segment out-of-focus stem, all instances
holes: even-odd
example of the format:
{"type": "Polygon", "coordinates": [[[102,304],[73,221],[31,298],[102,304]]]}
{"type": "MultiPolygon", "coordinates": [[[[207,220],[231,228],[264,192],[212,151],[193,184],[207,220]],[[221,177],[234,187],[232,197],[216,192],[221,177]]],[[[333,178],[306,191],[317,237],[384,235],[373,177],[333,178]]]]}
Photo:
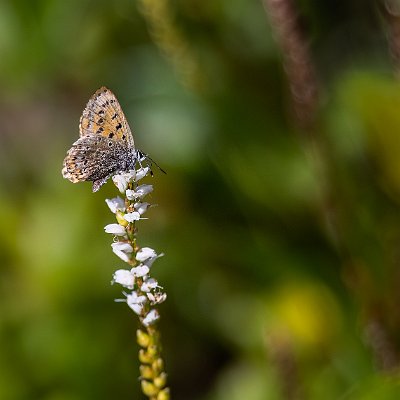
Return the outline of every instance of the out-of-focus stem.
{"type": "Polygon", "coordinates": [[[273,29],[278,44],[281,50],[284,68],[290,88],[291,100],[296,122],[302,136],[302,142],[305,153],[309,159],[311,166],[318,181],[319,197],[319,213],[322,217],[326,232],[336,247],[340,247],[339,230],[329,177],[330,173],[330,167],[326,151],[319,136],[316,121],[319,102],[319,86],[315,69],[307,41],[300,26],[300,19],[292,0],[262,0],[273,29]]]}
{"type": "Polygon", "coordinates": [[[156,45],[160,48],[167,58],[172,64],[183,84],[189,89],[195,91],[202,91],[205,83],[205,78],[197,59],[189,43],[181,31],[177,26],[171,7],[170,0],[139,0],[139,10],[144,17],[147,23],[149,31],[156,45]]]}
{"type": "MultiPolygon", "coordinates": [[[[342,274],[352,274],[349,266],[356,263],[342,233],[340,220],[336,208],[339,204],[330,178],[332,174],[329,156],[318,133],[316,121],[318,105],[318,83],[314,66],[307,42],[300,27],[298,14],[292,0],[263,0],[264,7],[270,19],[278,44],[281,49],[284,67],[289,83],[293,106],[298,125],[305,134],[303,143],[311,164],[318,178],[320,198],[320,213],[323,217],[327,231],[342,258],[344,266],[342,274]]],[[[355,298],[362,299],[361,308],[367,317],[363,323],[366,341],[372,350],[378,367],[383,371],[391,371],[397,368],[399,364],[396,346],[388,333],[387,327],[383,319],[372,317],[370,300],[359,295],[363,285],[358,282],[349,286],[355,298]]],[[[400,4],[394,0],[381,0],[384,6],[385,14],[389,27],[388,38],[390,51],[394,62],[396,75],[400,78],[400,4]]]]}
{"type": "Polygon", "coordinates": [[[394,347],[392,338],[389,337],[387,330],[385,326],[380,319],[370,316],[364,328],[365,340],[373,352],[377,368],[382,371],[388,372],[392,372],[396,370],[399,364],[399,361],[397,351],[394,347]]]}
{"type": "Polygon", "coordinates": [[[388,28],[387,37],[389,50],[391,57],[393,61],[394,73],[397,78],[400,78],[400,2],[393,0],[381,0],[382,7],[384,16],[388,25],[387,28],[388,28]]]}
{"type": "Polygon", "coordinates": [[[267,337],[267,344],[268,352],[271,358],[271,360],[277,372],[282,394],[282,398],[286,400],[300,400],[304,398],[302,387],[301,387],[298,374],[298,366],[291,341],[289,335],[287,335],[283,332],[279,332],[279,334],[269,334],[267,337]]]}
{"type": "Polygon", "coordinates": [[[318,105],[318,85],[315,68],[310,53],[308,44],[300,27],[298,14],[291,0],[263,0],[264,7],[269,17],[271,23],[278,43],[281,49],[284,67],[288,80],[294,112],[298,123],[303,127],[310,127],[314,122],[318,105]]]}

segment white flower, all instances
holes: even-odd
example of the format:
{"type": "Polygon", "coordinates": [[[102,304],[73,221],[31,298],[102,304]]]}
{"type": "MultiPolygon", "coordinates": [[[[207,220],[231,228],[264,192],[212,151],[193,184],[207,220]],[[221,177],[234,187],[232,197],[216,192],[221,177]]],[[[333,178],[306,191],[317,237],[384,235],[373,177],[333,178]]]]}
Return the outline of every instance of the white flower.
{"type": "Polygon", "coordinates": [[[125,203],[123,199],[119,197],[115,197],[115,198],[105,200],[112,213],[114,213],[114,214],[118,211],[125,211],[125,203]]]}
{"type": "Polygon", "coordinates": [[[142,277],[147,275],[149,271],[149,267],[145,265],[140,264],[138,267],[135,267],[131,269],[131,273],[135,276],[138,277],[142,277]]]}
{"type": "Polygon", "coordinates": [[[150,301],[150,304],[153,305],[160,304],[166,300],[167,296],[167,294],[163,292],[157,292],[155,293],[146,293],[147,296],[150,301]]]}
{"type": "Polygon", "coordinates": [[[126,301],[128,305],[136,314],[140,315],[143,309],[143,306],[147,300],[145,296],[138,296],[136,292],[134,290],[131,294],[127,294],[126,297],[127,297],[126,301]]]}
{"type": "Polygon", "coordinates": [[[129,263],[130,259],[128,255],[125,253],[119,250],[115,250],[113,249],[114,254],[115,254],[122,260],[128,263],[129,263]]]}
{"type": "Polygon", "coordinates": [[[142,322],[146,327],[155,323],[159,318],[160,317],[158,311],[154,309],[152,309],[146,316],[143,320],[142,322]]]}
{"type": "Polygon", "coordinates": [[[136,212],[131,212],[124,215],[124,219],[129,222],[131,222],[135,221],[140,220],[140,216],[139,212],[134,211],[136,212]]]}
{"type": "Polygon", "coordinates": [[[130,260],[129,254],[133,252],[133,248],[132,247],[129,243],[123,242],[117,242],[111,244],[113,252],[120,258],[125,262],[129,262],[130,260]]]}
{"type": "Polygon", "coordinates": [[[120,269],[116,271],[115,271],[113,275],[113,278],[112,283],[117,283],[129,289],[133,289],[135,280],[135,277],[130,270],[120,269]]]}
{"type": "Polygon", "coordinates": [[[114,175],[112,178],[114,183],[117,187],[120,192],[124,193],[127,188],[128,184],[135,179],[136,175],[136,171],[134,170],[130,170],[132,171],[122,173],[117,175],[114,175]]]}
{"type": "Polygon", "coordinates": [[[140,262],[143,262],[151,258],[153,258],[157,257],[157,253],[152,249],[148,247],[143,247],[137,252],[136,256],[136,260],[140,262]]]}
{"type": "Polygon", "coordinates": [[[113,250],[117,250],[122,251],[127,253],[131,253],[133,252],[133,248],[129,243],[120,241],[122,242],[116,242],[111,244],[113,250]]]}
{"type": "Polygon", "coordinates": [[[122,226],[118,224],[109,224],[105,226],[104,229],[106,233],[110,233],[119,236],[125,236],[126,234],[126,232],[125,227],[122,226]]]}
{"type": "Polygon", "coordinates": [[[121,193],[124,193],[127,188],[128,184],[128,181],[124,175],[114,175],[112,178],[113,181],[116,186],[121,193]]]}
{"type": "Polygon", "coordinates": [[[136,179],[135,177],[136,182],[140,180],[147,175],[150,169],[149,167],[142,167],[137,170],[136,171],[136,179]]]}
{"type": "Polygon", "coordinates": [[[136,170],[131,170],[129,171],[124,173],[125,176],[128,181],[132,181],[135,180],[136,174],[137,173],[136,170]]]}
{"type": "Polygon", "coordinates": [[[150,268],[156,259],[163,256],[165,254],[161,253],[158,256],[157,254],[153,249],[146,247],[145,247],[140,250],[137,253],[135,258],[150,268]]]}
{"type": "Polygon", "coordinates": [[[144,262],[145,266],[146,264],[150,269],[152,266],[152,265],[156,259],[163,256],[164,254],[165,253],[161,253],[155,257],[149,258],[145,261],[144,262]]]}
{"type": "Polygon", "coordinates": [[[127,189],[125,194],[128,199],[129,200],[133,200],[137,197],[135,191],[130,189],[127,189]]]}
{"type": "Polygon", "coordinates": [[[153,191],[153,187],[152,185],[144,184],[139,186],[138,186],[135,191],[130,189],[127,189],[126,191],[126,195],[129,200],[133,200],[142,198],[148,194],[149,193],[153,191]]]}
{"type": "Polygon", "coordinates": [[[141,290],[144,292],[151,292],[149,291],[158,287],[158,282],[153,278],[149,278],[144,281],[141,287],[141,290]]]}
{"type": "Polygon", "coordinates": [[[134,204],[134,207],[140,215],[143,215],[151,205],[150,203],[144,202],[138,202],[134,204]]]}
{"type": "Polygon", "coordinates": [[[153,186],[148,184],[144,184],[137,187],[136,190],[137,197],[142,198],[149,193],[151,193],[153,190],[153,186]]]}

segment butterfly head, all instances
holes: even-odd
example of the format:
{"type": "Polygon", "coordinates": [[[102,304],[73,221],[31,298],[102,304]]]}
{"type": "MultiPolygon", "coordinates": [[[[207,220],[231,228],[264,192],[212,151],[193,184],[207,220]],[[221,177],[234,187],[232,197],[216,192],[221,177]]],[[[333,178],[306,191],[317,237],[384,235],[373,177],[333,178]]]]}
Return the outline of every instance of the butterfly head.
{"type": "Polygon", "coordinates": [[[166,174],[165,170],[164,170],[147,154],[138,149],[136,149],[136,158],[137,162],[140,166],[141,167],[145,166],[149,168],[150,172],[150,176],[154,176],[152,168],[153,164],[162,172],[166,174]]]}

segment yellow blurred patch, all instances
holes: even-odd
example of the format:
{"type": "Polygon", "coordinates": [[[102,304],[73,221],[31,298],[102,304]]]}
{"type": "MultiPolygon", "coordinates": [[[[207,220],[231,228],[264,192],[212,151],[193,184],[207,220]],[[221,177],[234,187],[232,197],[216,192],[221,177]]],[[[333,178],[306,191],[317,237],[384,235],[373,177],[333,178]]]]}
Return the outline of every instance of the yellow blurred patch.
{"type": "Polygon", "coordinates": [[[296,282],[287,284],[276,292],[272,300],[272,320],[267,328],[274,337],[276,334],[288,336],[295,346],[306,348],[318,348],[329,346],[334,340],[341,328],[342,324],[342,316],[338,305],[332,293],[324,286],[320,284],[307,282],[296,282]]]}

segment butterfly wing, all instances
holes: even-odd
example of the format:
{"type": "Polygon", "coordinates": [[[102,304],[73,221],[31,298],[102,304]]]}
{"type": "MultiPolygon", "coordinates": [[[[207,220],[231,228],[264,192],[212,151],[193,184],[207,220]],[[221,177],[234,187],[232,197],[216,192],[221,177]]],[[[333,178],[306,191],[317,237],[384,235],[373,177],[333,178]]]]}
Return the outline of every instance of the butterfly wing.
{"type": "Polygon", "coordinates": [[[91,135],[99,135],[114,140],[123,142],[130,148],[134,151],[134,142],[132,134],[126,118],[118,101],[112,91],[105,87],[100,87],[89,100],[81,116],[79,127],[81,137],[91,135]]]}
{"type": "Polygon", "coordinates": [[[112,175],[121,171],[133,169],[135,160],[132,158],[130,150],[123,142],[117,142],[113,139],[98,135],[87,135],[79,138],[72,146],[64,160],[62,172],[63,177],[74,183],[84,181],[93,181],[93,191],[97,191],[107,180],[112,175]]]}
{"type": "Polygon", "coordinates": [[[80,137],[72,146],[64,160],[62,174],[67,179],[72,182],[93,181],[93,191],[97,191],[107,180],[111,176],[119,172],[134,169],[137,158],[137,153],[131,131],[121,107],[113,93],[105,87],[100,87],[89,100],[82,114],[79,125],[80,137]]]}

